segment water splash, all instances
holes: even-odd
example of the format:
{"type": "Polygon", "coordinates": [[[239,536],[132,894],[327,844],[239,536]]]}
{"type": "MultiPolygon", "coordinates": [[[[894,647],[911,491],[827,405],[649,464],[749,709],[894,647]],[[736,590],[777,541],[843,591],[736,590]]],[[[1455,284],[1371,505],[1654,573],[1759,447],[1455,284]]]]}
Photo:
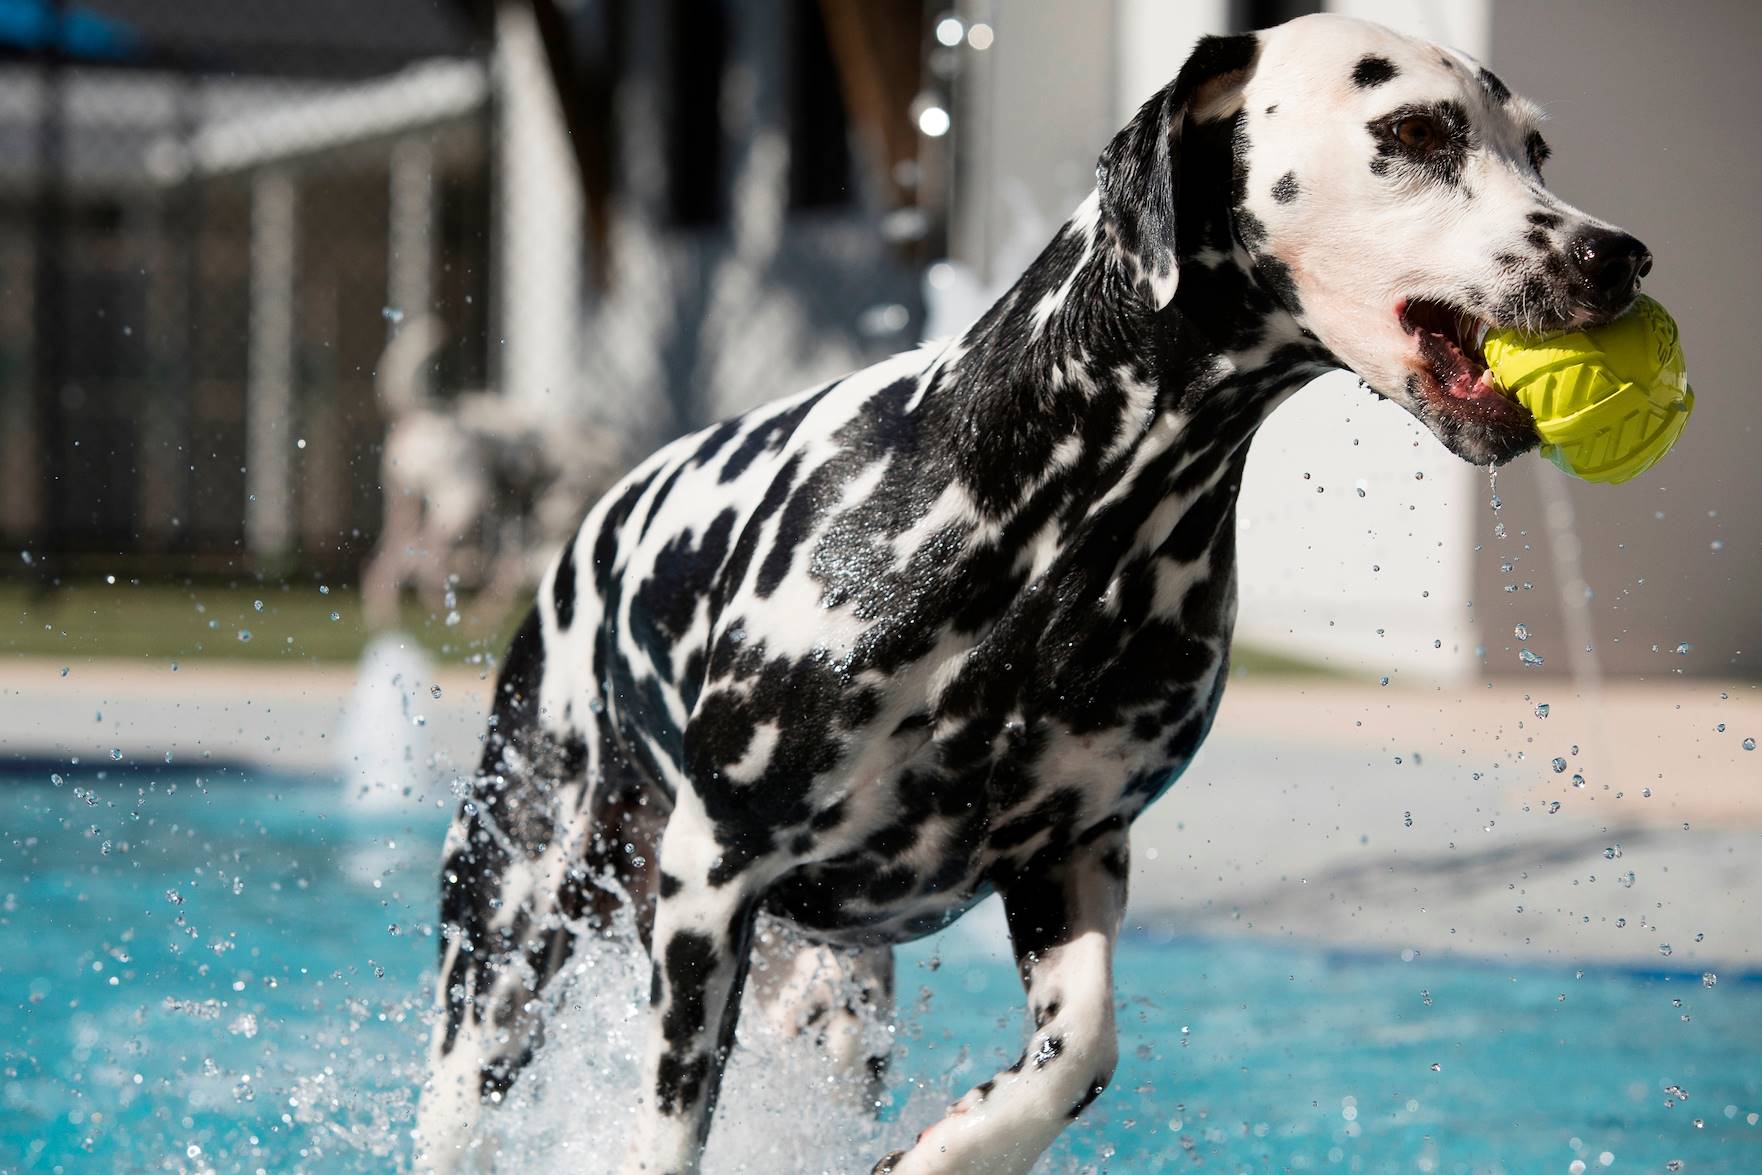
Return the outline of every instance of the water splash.
{"type": "MultiPolygon", "coordinates": [[[[477,1147],[481,1167],[499,1169],[603,1169],[621,1155],[631,1132],[643,1031],[648,1013],[648,967],[625,916],[611,936],[592,936],[560,980],[560,1009],[547,1024],[545,1044],[500,1107],[482,1118],[477,1147]]],[[[866,1083],[838,1067],[812,1039],[814,1033],[792,1034],[760,997],[768,952],[760,950],[745,992],[738,1031],[703,1168],[706,1175],[752,1175],[782,1171],[831,1174],[868,1169],[881,1155],[907,1144],[965,1090],[944,1077],[912,1091],[894,1087],[881,1097],[880,1114],[867,1102],[866,1083]]],[[[905,1037],[884,1023],[864,1024],[861,1056],[905,1037]]],[[[778,936],[785,945],[771,957],[792,953],[781,926],[762,920],[758,937],[778,936]]]]}
{"type": "Polygon", "coordinates": [[[338,734],[340,766],[345,782],[345,796],[355,806],[371,809],[393,807],[408,802],[407,797],[418,793],[429,783],[424,725],[414,721],[418,695],[433,678],[431,662],[410,637],[391,632],[374,638],[363,652],[356,682],[338,734]]]}

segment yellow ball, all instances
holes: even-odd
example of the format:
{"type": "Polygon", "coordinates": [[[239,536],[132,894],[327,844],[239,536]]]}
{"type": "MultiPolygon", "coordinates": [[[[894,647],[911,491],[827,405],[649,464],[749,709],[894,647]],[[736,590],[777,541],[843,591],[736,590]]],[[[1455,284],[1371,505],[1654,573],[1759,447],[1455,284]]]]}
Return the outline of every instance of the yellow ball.
{"type": "Polygon", "coordinates": [[[1483,344],[1485,359],[1500,388],[1526,406],[1535,418],[1542,455],[1570,474],[1592,482],[1624,482],[1647,469],[1675,444],[1693,407],[1677,325],[1658,302],[1642,294],[1627,315],[1601,328],[1540,338],[1502,329],[1489,330],[1483,344]]]}

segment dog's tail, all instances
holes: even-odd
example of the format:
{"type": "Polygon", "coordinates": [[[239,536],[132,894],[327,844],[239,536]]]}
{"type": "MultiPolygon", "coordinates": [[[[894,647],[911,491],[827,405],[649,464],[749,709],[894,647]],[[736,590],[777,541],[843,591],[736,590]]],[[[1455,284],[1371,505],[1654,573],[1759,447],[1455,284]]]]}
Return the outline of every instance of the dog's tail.
{"type": "Polygon", "coordinates": [[[424,370],[444,343],[443,327],[438,318],[431,314],[420,314],[403,322],[382,351],[375,375],[376,391],[388,415],[395,419],[427,407],[430,400],[425,390],[424,370]]]}

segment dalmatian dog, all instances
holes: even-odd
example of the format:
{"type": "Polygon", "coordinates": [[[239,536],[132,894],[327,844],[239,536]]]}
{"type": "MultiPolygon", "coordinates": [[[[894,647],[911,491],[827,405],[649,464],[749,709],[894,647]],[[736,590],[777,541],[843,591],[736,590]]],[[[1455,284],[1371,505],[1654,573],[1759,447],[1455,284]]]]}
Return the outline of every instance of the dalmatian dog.
{"type": "Polygon", "coordinates": [[[761,910],[801,930],[866,999],[887,1000],[890,945],[938,931],[990,893],[1001,894],[1032,1027],[1020,1060],[977,1086],[875,1172],[1023,1172],[1107,1086],[1117,1055],[1111,958],[1126,898],[1129,826],[1183,772],[1208,732],[1224,686],[1235,607],[1235,506],[1249,444],[1268,413],[1319,373],[1343,367],[1419,419],[1455,454],[1478,465],[1508,461],[1538,443],[1531,418],[1487,379],[1475,338],[1487,323],[1545,330],[1609,320],[1628,308],[1651,259],[1640,242],[1548,193],[1538,110],[1473,59],[1366,23],[1319,14],[1258,34],[1207,39],[1100,154],[1097,187],[1009,292],[965,333],[675,441],[638,467],[602,499],[547,574],[501,669],[481,772],[445,845],[439,1020],[418,1128],[423,1163],[448,1167],[478,1114],[515,1081],[541,1033],[546,983],[620,903],[631,903],[653,965],[645,1054],[623,1172],[693,1173],[705,1148],[761,910]]]}

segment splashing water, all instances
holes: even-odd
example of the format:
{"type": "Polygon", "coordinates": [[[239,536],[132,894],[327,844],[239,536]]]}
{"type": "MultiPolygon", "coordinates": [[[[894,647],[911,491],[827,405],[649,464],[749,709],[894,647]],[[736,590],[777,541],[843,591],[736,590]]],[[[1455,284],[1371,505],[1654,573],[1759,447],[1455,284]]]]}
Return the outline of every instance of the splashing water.
{"type": "Polygon", "coordinates": [[[394,633],[374,637],[362,654],[357,679],[338,735],[339,767],[345,778],[345,794],[350,803],[369,808],[397,807],[428,783],[423,725],[414,721],[421,682],[433,680],[432,665],[413,639],[394,633]]]}
{"type": "MultiPolygon", "coordinates": [[[[495,1170],[599,1169],[610,1156],[621,1156],[631,1132],[647,1004],[648,969],[626,916],[610,937],[595,936],[563,977],[559,1013],[548,1023],[546,1042],[499,1110],[483,1117],[477,1149],[493,1154],[495,1170]]],[[[745,992],[735,1049],[730,1060],[704,1165],[705,1175],[755,1175],[779,1171],[825,1173],[865,1170],[880,1156],[910,1143],[917,1130],[935,1120],[960,1093],[946,1077],[927,1082],[909,1094],[896,1088],[882,1096],[882,1118],[866,1103],[866,1083],[837,1066],[812,1040],[812,1032],[796,1036],[775,1020],[759,996],[766,959],[762,947],[745,992]]],[[[886,1025],[866,1022],[859,1056],[885,1049],[892,1037],[886,1025]]],[[[761,923],[758,938],[783,937],[779,926],[761,923]]],[[[1068,1162],[1050,1164],[1053,1171],[1077,1169],[1068,1162]]]]}

